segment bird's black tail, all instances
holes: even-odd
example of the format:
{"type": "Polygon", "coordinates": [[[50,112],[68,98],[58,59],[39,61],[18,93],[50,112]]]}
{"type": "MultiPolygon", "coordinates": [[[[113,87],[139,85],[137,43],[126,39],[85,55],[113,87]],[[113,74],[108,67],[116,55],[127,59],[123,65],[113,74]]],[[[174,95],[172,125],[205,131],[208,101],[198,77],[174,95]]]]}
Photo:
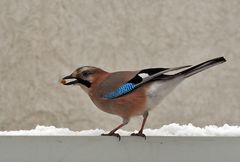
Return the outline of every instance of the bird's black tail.
{"type": "Polygon", "coordinates": [[[185,70],[180,72],[174,75],[177,76],[183,76],[185,78],[189,77],[204,70],[216,65],[226,62],[225,58],[223,57],[217,57],[219,58],[215,58],[202,63],[197,65],[185,70]]]}

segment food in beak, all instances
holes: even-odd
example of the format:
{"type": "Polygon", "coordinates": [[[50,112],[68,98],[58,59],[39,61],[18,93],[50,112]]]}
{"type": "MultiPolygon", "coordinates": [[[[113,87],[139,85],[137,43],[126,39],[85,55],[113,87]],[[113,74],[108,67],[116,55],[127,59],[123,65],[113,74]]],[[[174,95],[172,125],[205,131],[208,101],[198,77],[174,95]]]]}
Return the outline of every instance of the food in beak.
{"type": "Polygon", "coordinates": [[[60,83],[64,85],[66,84],[66,81],[63,79],[62,80],[61,78],[60,83]]]}
{"type": "Polygon", "coordinates": [[[73,78],[70,74],[70,76],[67,76],[60,80],[60,83],[64,85],[73,85],[79,82],[78,81],[74,76],[73,78]],[[71,80],[73,81],[66,82],[66,80],[71,80]]]}

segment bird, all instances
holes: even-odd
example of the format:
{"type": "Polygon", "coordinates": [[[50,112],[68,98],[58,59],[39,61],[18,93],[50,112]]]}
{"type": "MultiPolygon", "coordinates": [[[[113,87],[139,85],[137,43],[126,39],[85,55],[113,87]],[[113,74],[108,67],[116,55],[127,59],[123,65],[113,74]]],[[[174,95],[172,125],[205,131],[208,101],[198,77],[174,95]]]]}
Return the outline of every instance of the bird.
{"type": "Polygon", "coordinates": [[[174,90],[176,86],[186,79],[202,71],[219,64],[226,62],[225,57],[217,57],[194,66],[190,65],[168,68],[148,68],[135,71],[126,71],[108,72],[100,68],[93,66],[83,66],[78,68],[69,75],[62,78],[60,82],[64,85],[76,85],[81,87],[87,94],[95,105],[97,107],[104,112],[122,117],[122,123],[108,133],[103,133],[102,136],[115,136],[121,139],[120,135],[116,131],[129,123],[130,119],[135,116],[142,116],[143,119],[140,130],[136,133],[132,133],[131,136],[138,136],[146,138],[146,136],[143,132],[144,127],[150,111],[156,107],[168,94],[174,90]]]}

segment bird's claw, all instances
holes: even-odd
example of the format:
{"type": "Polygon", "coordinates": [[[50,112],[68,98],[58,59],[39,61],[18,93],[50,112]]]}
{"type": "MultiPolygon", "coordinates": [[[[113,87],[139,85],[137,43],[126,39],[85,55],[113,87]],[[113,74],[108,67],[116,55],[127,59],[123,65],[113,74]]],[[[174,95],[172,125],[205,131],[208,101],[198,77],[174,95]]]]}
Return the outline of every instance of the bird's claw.
{"type": "Polygon", "coordinates": [[[121,136],[117,133],[110,133],[112,132],[105,134],[104,133],[100,135],[103,136],[114,136],[118,138],[120,142],[121,138],[121,136]]]}
{"type": "Polygon", "coordinates": [[[142,133],[138,133],[140,132],[136,133],[132,133],[131,136],[136,136],[143,137],[146,141],[146,135],[142,133]]]}

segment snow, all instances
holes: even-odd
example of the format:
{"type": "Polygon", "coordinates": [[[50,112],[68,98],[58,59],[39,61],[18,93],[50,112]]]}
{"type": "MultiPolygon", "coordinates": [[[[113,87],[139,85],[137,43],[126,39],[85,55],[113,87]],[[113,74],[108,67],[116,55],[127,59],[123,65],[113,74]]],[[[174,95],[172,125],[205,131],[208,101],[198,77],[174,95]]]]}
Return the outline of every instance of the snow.
{"type": "MultiPolygon", "coordinates": [[[[150,136],[240,136],[240,126],[230,126],[226,124],[220,127],[213,125],[206,126],[202,128],[194,126],[191,124],[185,125],[181,125],[174,123],[173,124],[165,125],[158,129],[145,129],[144,131],[145,135],[150,136]]],[[[57,128],[53,126],[41,126],[37,125],[35,129],[30,130],[8,131],[0,131],[0,136],[98,136],[102,134],[103,133],[107,133],[102,129],[89,130],[77,131],[73,131],[67,128],[57,128]]],[[[121,130],[116,131],[121,135],[126,136],[130,135],[132,132],[121,130]]]]}

